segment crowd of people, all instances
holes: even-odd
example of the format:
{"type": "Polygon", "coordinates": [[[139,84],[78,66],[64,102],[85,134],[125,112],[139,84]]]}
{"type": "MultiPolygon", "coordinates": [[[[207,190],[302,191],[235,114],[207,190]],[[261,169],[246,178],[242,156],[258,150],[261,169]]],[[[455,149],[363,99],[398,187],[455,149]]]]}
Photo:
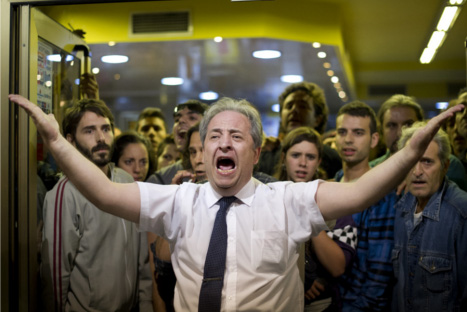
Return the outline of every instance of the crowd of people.
{"type": "Polygon", "coordinates": [[[278,137],[265,137],[258,111],[248,101],[224,98],[209,106],[197,100],[189,100],[174,107],[172,132],[167,127],[166,118],[157,107],[142,110],[134,129],[114,136],[115,125],[113,115],[104,102],[94,96],[78,102],[68,109],[62,122],[62,135],[55,119],[21,96],[11,94],[9,99],[24,108],[31,116],[63,175],[47,193],[40,211],[42,223],[40,269],[41,303],[45,311],[60,310],[93,311],[467,311],[467,266],[463,265],[467,255],[467,122],[467,89],[463,89],[447,110],[427,121],[421,106],[412,97],[398,94],[387,99],[376,112],[364,102],[354,101],[342,106],[336,116],[336,128],[325,134],[329,114],[323,90],[311,81],[289,85],[279,96],[280,121],[278,137]]]}

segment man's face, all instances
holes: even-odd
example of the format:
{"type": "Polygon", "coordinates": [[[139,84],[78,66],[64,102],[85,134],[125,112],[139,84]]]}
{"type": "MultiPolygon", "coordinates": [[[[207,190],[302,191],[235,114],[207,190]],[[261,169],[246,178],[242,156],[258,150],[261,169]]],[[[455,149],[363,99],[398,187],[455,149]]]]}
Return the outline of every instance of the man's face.
{"type": "Polygon", "coordinates": [[[195,181],[202,181],[206,179],[206,174],[203,153],[203,148],[199,132],[193,132],[190,138],[189,148],[190,162],[193,169],[193,173],[195,174],[195,181]]]}
{"type": "Polygon", "coordinates": [[[458,99],[458,104],[462,104],[465,106],[462,112],[457,113],[456,116],[456,124],[458,131],[460,135],[467,139],[467,92],[461,94],[458,99]]]}
{"type": "Polygon", "coordinates": [[[178,150],[181,151],[183,150],[186,140],[185,136],[188,129],[200,121],[203,117],[202,115],[195,111],[190,110],[187,106],[181,110],[178,111],[174,117],[173,133],[175,142],[178,150]]]}
{"type": "Polygon", "coordinates": [[[442,164],[438,156],[439,148],[438,143],[431,141],[423,156],[416,164],[409,173],[406,178],[406,183],[409,191],[417,198],[418,204],[424,207],[433,194],[438,190],[447,171],[449,164],[442,164]]]}
{"type": "Polygon", "coordinates": [[[386,111],[383,117],[382,131],[383,137],[385,144],[390,151],[391,155],[398,151],[397,143],[401,135],[401,131],[403,126],[411,126],[415,121],[419,121],[416,114],[415,110],[409,107],[400,106],[398,107],[392,107],[386,111]]]}
{"type": "Polygon", "coordinates": [[[164,122],[161,118],[155,117],[147,117],[142,119],[138,123],[137,132],[148,138],[150,141],[155,152],[159,143],[164,139],[167,134],[164,122]]]}
{"type": "Polygon", "coordinates": [[[338,153],[341,158],[347,165],[352,166],[359,164],[363,162],[368,163],[371,148],[375,147],[377,145],[379,137],[378,133],[371,134],[370,126],[371,120],[368,116],[364,117],[348,115],[349,114],[341,114],[336,121],[336,141],[335,141],[338,153]]]}
{"type": "Polygon", "coordinates": [[[83,115],[77,127],[74,139],[69,133],[67,136],[67,140],[71,143],[85,156],[98,166],[102,168],[110,162],[114,137],[109,119],[98,115],[93,112],[87,111],[83,115]]]}
{"type": "Polygon", "coordinates": [[[288,95],[285,99],[282,107],[281,114],[281,123],[283,130],[287,133],[294,129],[302,126],[306,126],[314,128],[316,126],[315,111],[312,97],[302,90],[298,90],[288,95]]]}
{"type": "Polygon", "coordinates": [[[254,148],[254,143],[250,131],[251,124],[245,115],[232,111],[223,111],[215,116],[209,123],[206,137],[204,143],[204,160],[207,176],[212,186],[217,192],[223,196],[234,196],[251,179],[254,165],[258,162],[261,148],[254,148]]]}

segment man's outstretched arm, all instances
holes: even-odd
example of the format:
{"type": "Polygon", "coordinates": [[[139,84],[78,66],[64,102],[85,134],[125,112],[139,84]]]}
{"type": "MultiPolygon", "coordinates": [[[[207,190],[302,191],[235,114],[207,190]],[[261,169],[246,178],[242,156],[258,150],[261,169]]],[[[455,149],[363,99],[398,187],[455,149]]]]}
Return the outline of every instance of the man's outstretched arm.
{"type": "Polygon", "coordinates": [[[352,214],[364,210],[382,198],[397,186],[405,177],[410,170],[423,155],[430,142],[439,129],[442,123],[464,107],[463,105],[457,105],[431,119],[424,128],[418,130],[406,146],[398,152],[382,163],[369,171],[353,183],[337,183],[331,182],[325,183],[321,183],[316,194],[316,200],[319,208],[325,219],[336,219],[342,216],[352,214]]]}
{"type": "Polygon", "coordinates": [[[66,175],[70,179],[80,192],[98,208],[104,211],[133,222],[138,223],[140,214],[140,196],[139,189],[136,183],[124,184],[114,183],[108,179],[104,173],[85,157],[62,136],[59,131],[59,126],[55,118],[52,114],[47,115],[36,105],[20,95],[9,95],[9,99],[17,104],[25,110],[34,122],[45,144],[47,145],[58,165],[66,175]]]}

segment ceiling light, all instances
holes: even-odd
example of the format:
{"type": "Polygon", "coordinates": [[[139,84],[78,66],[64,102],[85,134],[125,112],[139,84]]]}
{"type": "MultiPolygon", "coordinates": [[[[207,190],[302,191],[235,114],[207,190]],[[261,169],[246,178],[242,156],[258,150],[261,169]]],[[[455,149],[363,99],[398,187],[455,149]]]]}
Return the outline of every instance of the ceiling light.
{"type": "Polygon", "coordinates": [[[443,31],[447,31],[451,25],[456,15],[458,8],[457,6],[446,6],[444,10],[437,26],[437,30],[443,31]]]}
{"type": "Polygon", "coordinates": [[[320,48],[321,46],[322,45],[318,42],[313,42],[312,45],[314,48],[320,48]]]}
{"type": "Polygon", "coordinates": [[[331,82],[334,83],[338,83],[339,82],[339,78],[337,76],[333,76],[332,78],[331,76],[331,82]]]}
{"type": "Polygon", "coordinates": [[[430,63],[433,58],[436,51],[435,49],[425,48],[420,58],[420,62],[423,64],[425,64],[430,63]]]}
{"type": "Polygon", "coordinates": [[[447,109],[449,104],[448,102],[437,102],[436,104],[436,108],[442,110],[447,109]]]}
{"type": "Polygon", "coordinates": [[[321,51],[322,52],[318,52],[317,56],[319,57],[317,58],[325,58],[326,57],[326,53],[321,51]]]}
{"type": "Polygon", "coordinates": [[[216,36],[214,39],[214,41],[218,43],[223,41],[223,38],[219,36],[216,36]]]}
{"type": "Polygon", "coordinates": [[[114,79],[118,81],[119,79],[120,81],[121,75],[117,73],[118,74],[114,74],[114,79]]]}
{"type": "Polygon", "coordinates": [[[332,70],[328,70],[327,73],[328,76],[333,76],[334,75],[334,71],[332,70]]]}
{"type": "Polygon", "coordinates": [[[116,45],[116,42],[114,41],[109,41],[108,44],[108,46],[112,46],[111,47],[116,45]]]}
{"type": "Polygon", "coordinates": [[[171,85],[169,86],[179,85],[183,84],[184,81],[183,78],[177,77],[166,77],[161,79],[161,83],[164,85],[171,85]]]}
{"type": "Polygon", "coordinates": [[[323,67],[326,68],[331,68],[331,64],[329,62],[325,62],[324,64],[323,62],[323,67]]]}
{"type": "Polygon", "coordinates": [[[253,52],[253,57],[263,59],[270,59],[277,58],[281,56],[281,52],[276,50],[258,50],[253,52]]]}
{"type": "Polygon", "coordinates": [[[449,3],[449,4],[454,5],[461,5],[463,2],[463,0],[450,0],[449,3]]]}
{"type": "MultiPolygon", "coordinates": [[[[46,57],[48,61],[55,62],[60,62],[61,60],[61,55],[59,54],[51,54],[46,57]]],[[[66,62],[72,61],[74,59],[73,55],[67,55],[65,59],[66,62]]]]}
{"type": "Polygon", "coordinates": [[[97,67],[93,67],[95,68],[92,68],[92,73],[94,74],[98,74],[100,71],[101,70],[97,67]]]}
{"type": "Polygon", "coordinates": [[[428,48],[436,50],[441,44],[443,39],[444,39],[445,33],[444,31],[434,31],[430,39],[428,44],[428,48]]]}
{"type": "Polygon", "coordinates": [[[272,111],[277,113],[280,112],[280,104],[276,104],[278,103],[274,104],[271,106],[271,109],[272,111]]]}
{"type": "Polygon", "coordinates": [[[124,63],[128,62],[129,59],[128,56],[122,55],[107,55],[101,57],[101,61],[105,63],[109,63],[113,64],[124,63]]]}
{"type": "Polygon", "coordinates": [[[340,91],[338,94],[341,99],[342,99],[346,97],[346,93],[344,91],[340,91]]]}
{"type": "Polygon", "coordinates": [[[303,80],[303,76],[299,75],[282,75],[280,78],[281,81],[287,83],[293,83],[302,82],[303,80]]]}
{"type": "Polygon", "coordinates": [[[208,92],[203,92],[199,94],[199,98],[202,100],[210,101],[218,99],[218,93],[211,91],[206,91],[208,92]]]}
{"type": "Polygon", "coordinates": [[[74,82],[75,82],[75,85],[79,85],[80,83],[80,79],[78,78],[76,78],[74,82]]]}

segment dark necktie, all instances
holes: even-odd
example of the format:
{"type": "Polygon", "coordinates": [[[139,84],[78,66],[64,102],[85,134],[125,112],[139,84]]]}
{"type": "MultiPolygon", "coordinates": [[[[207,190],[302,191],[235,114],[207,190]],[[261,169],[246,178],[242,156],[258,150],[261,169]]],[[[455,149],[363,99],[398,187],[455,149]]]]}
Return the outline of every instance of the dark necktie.
{"type": "Polygon", "coordinates": [[[219,200],[220,206],[216,216],[205,261],[203,281],[200,293],[198,311],[201,312],[207,312],[220,311],[224,275],[226,258],[227,242],[227,235],[226,212],[229,207],[236,199],[236,197],[233,196],[229,197],[224,197],[219,200]]]}

